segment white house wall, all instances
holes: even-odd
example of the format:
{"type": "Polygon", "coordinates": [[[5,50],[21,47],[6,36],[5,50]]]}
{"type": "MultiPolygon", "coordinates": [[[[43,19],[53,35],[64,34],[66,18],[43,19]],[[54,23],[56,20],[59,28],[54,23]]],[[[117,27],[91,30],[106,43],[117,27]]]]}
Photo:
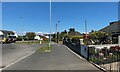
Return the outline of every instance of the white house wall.
{"type": "Polygon", "coordinates": [[[3,35],[3,32],[0,31],[0,35],[3,35]]]}

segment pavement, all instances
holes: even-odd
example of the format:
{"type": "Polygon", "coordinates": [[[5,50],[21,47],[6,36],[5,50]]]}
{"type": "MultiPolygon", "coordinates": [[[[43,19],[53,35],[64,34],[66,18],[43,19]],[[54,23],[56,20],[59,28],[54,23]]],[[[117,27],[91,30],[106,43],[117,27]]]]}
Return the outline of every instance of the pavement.
{"type": "Polygon", "coordinates": [[[116,71],[114,72],[120,71],[120,60],[119,62],[115,62],[106,64],[99,65],[102,67],[106,69],[107,70],[116,71]]]}
{"type": "Polygon", "coordinates": [[[52,47],[50,52],[42,52],[38,50],[36,52],[29,56],[10,66],[7,66],[9,67],[3,69],[3,72],[9,70],[88,70],[88,71],[90,70],[94,72],[103,72],[97,68],[86,60],[84,58],[80,57],[79,57],[69,50],[65,45],[57,44],[52,44],[52,47]]]}

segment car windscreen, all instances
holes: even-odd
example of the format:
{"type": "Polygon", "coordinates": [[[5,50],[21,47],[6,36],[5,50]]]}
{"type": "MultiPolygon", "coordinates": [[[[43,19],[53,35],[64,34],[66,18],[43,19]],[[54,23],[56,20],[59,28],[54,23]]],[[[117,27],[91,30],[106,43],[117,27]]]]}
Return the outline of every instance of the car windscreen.
{"type": "Polygon", "coordinates": [[[16,38],[16,36],[9,36],[9,38],[16,38]]]}

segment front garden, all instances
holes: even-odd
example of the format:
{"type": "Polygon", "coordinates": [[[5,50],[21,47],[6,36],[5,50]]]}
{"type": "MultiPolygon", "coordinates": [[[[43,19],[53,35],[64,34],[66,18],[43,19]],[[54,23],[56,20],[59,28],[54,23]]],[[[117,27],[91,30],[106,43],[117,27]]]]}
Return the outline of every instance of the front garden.
{"type": "Polygon", "coordinates": [[[120,61],[120,47],[118,46],[112,46],[109,48],[105,47],[100,49],[98,49],[94,47],[89,47],[89,60],[95,63],[100,65],[101,64],[105,64],[115,62],[120,61]]]}

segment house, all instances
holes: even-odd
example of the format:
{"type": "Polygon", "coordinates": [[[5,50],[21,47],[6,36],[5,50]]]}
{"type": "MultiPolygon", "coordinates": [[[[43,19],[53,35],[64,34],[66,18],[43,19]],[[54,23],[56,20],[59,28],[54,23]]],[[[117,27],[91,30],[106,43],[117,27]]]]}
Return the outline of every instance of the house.
{"type": "Polygon", "coordinates": [[[113,43],[118,43],[118,37],[120,34],[120,20],[118,21],[112,22],[107,26],[99,30],[100,31],[106,32],[111,34],[112,36],[113,43]]]}
{"type": "Polygon", "coordinates": [[[4,37],[13,36],[18,37],[18,35],[13,31],[1,30],[0,31],[0,37],[4,37]]]}
{"type": "Polygon", "coordinates": [[[112,22],[107,26],[105,27],[100,30],[101,31],[114,34],[117,33],[118,34],[119,33],[120,35],[120,21],[114,21],[116,22],[112,22]]]}
{"type": "Polygon", "coordinates": [[[41,35],[37,35],[33,38],[36,40],[42,40],[44,39],[39,36],[41,35]]]}
{"type": "Polygon", "coordinates": [[[0,43],[12,43],[16,42],[18,35],[13,31],[1,30],[0,31],[0,43]]]}

